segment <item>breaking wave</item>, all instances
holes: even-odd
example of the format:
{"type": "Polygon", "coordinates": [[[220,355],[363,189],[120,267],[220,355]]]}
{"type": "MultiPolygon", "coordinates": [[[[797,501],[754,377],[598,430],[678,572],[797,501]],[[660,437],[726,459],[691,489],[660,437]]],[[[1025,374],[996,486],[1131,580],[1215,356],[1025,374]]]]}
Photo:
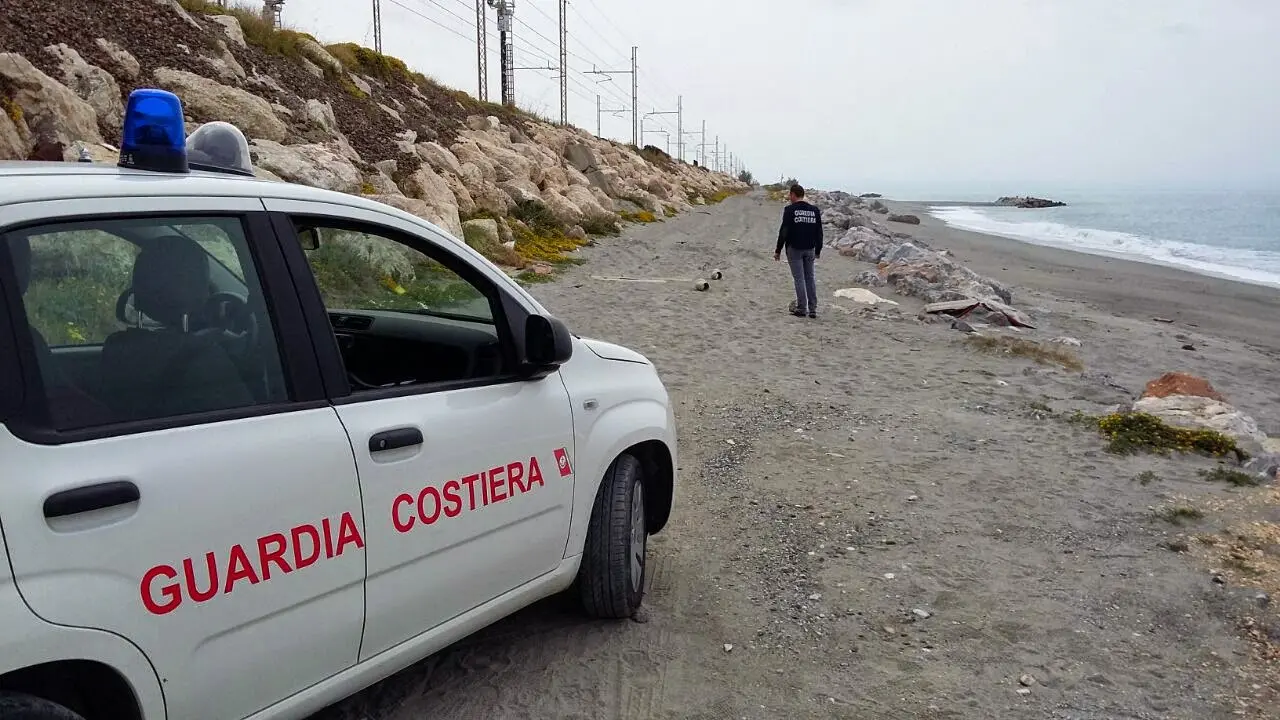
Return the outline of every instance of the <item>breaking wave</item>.
{"type": "Polygon", "coordinates": [[[1012,221],[993,217],[977,207],[930,207],[930,214],[956,228],[1009,238],[1040,245],[1179,268],[1202,274],[1239,280],[1252,283],[1280,287],[1280,252],[1220,247],[1148,237],[1131,233],[1078,227],[1047,221],[1012,221]]]}

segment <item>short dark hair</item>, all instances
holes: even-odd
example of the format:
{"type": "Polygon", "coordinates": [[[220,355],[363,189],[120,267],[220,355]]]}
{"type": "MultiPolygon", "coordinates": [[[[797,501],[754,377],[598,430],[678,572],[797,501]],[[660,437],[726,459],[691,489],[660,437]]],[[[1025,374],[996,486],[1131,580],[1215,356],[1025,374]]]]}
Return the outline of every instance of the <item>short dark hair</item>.
{"type": "Polygon", "coordinates": [[[790,193],[799,198],[803,198],[805,195],[805,191],[803,187],[799,184],[793,184],[790,188],[790,193]]]}

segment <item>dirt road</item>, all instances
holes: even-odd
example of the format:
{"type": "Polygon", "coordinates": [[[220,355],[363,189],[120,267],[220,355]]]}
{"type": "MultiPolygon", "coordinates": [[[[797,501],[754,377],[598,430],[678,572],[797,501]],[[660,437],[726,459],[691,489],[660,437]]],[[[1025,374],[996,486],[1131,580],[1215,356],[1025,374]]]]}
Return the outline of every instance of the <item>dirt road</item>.
{"type": "MultiPolygon", "coordinates": [[[[916,321],[913,301],[890,295],[902,306],[876,311],[826,305],[816,321],[786,315],[791,284],[784,265],[771,261],[779,207],[754,195],[628,232],[584,251],[587,263],[534,292],[579,333],[636,347],[657,363],[677,403],[681,435],[681,483],[673,523],[651,543],[646,622],[596,623],[579,618],[570,600],[554,599],[520,613],[315,717],[319,718],[790,718],[1218,718],[1254,708],[1274,687],[1255,678],[1236,625],[1254,596],[1246,589],[1217,584],[1191,558],[1165,549],[1168,538],[1187,530],[1153,518],[1151,508],[1178,493],[1235,492],[1203,487],[1190,460],[1111,457],[1096,436],[1057,417],[1078,408],[1096,414],[1165,369],[1132,364],[1162,340],[1135,321],[1020,288],[1014,303],[1034,303],[1052,332],[1081,338],[1087,368],[1083,374],[973,353],[952,329],[916,321]],[[594,275],[694,276],[714,268],[725,274],[706,294],[682,284],[639,284],[592,279],[594,275]],[[1162,478],[1151,486],[1131,479],[1145,469],[1162,478]]],[[[1221,339],[1210,363],[1247,387],[1257,352],[1221,339]]],[[[863,267],[831,251],[818,263],[822,297],[843,286],[863,267]]]]}

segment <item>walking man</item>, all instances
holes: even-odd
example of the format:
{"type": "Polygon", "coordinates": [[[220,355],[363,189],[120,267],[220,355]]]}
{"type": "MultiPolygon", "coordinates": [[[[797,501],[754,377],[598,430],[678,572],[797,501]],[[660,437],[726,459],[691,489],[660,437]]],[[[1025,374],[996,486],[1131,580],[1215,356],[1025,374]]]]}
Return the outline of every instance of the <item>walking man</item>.
{"type": "Polygon", "coordinates": [[[823,236],[821,210],[804,200],[806,190],[797,183],[790,187],[788,197],[789,203],[784,211],[774,256],[774,260],[778,262],[785,247],[796,293],[796,303],[791,312],[798,317],[817,318],[817,295],[814,266],[823,246],[823,236]]]}

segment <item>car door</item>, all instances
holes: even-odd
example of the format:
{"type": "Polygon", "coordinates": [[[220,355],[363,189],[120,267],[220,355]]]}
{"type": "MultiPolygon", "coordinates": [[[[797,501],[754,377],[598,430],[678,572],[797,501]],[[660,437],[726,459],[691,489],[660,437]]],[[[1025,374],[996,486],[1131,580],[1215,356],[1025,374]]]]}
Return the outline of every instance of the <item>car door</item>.
{"type": "Polygon", "coordinates": [[[267,199],[267,209],[279,210],[277,231],[295,238],[302,229],[309,240],[295,247],[293,262],[319,289],[311,319],[314,332],[328,336],[317,354],[337,371],[331,394],[355,452],[368,524],[367,615],[361,658],[370,657],[508,592],[556,568],[563,559],[573,501],[573,428],[568,396],[558,372],[534,381],[513,376],[509,302],[484,273],[430,230],[397,217],[356,208],[267,199]]]}
{"type": "Polygon", "coordinates": [[[260,200],[245,198],[147,198],[0,205],[0,274],[21,360],[24,389],[21,410],[0,429],[0,517],[17,586],[32,611],[48,622],[111,631],[131,640],[148,656],[163,684],[168,715],[175,718],[244,717],[356,664],[362,627],[365,532],[354,461],[342,423],[324,397],[296,297],[260,200]],[[257,323],[222,327],[210,301],[214,291],[236,294],[257,323]],[[232,273],[211,271],[211,256],[197,245],[212,238],[231,248],[232,273]],[[89,356],[98,357],[97,385],[83,388],[78,382],[89,356]],[[154,322],[120,322],[126,300],[154,322]],[[137,253],[119,251],[123,239],[141,243],[137,253]]]}

